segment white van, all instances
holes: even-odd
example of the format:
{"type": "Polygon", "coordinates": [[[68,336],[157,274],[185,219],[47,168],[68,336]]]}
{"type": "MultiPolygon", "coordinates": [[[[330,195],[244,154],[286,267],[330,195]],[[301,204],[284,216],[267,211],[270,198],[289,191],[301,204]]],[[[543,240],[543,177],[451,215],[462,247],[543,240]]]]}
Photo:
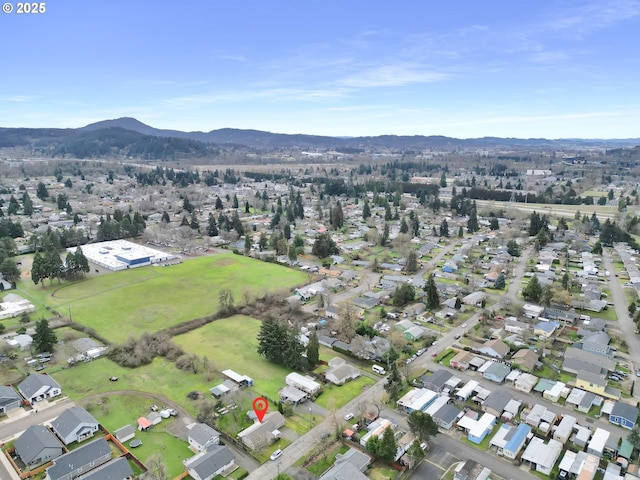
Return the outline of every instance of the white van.
{"type": "Polygon", "coordinates": [[[381,375],[385,375],[386,374],[386,370],[382,367],[377,365],[373,365],[372,368],[373,372],[377,373],[381,375]]]}

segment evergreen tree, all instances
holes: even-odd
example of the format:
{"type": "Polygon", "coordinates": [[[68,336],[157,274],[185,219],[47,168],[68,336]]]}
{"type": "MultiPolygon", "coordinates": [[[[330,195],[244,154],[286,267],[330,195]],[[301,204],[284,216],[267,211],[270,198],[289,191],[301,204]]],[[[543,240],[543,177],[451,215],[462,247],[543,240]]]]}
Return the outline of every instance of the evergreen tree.
{"type": "Polygon", "coordinates": [[[216,197],[215,208],[217,210],[223,210],[224,208],[222,201],[219,197],[216,197]]]}
{"type": "Polygon", "coordinates": [[[318,234],[317,236],[312,249],[313,254],[320,258],[325,258],[331,255],[336,255],[340,252],[336,244],[331,237],[328,232],[318,234]]]}
{"type": "Polygon", "coordinates": [[[341,204],[339,200],[334,207],[331,212],[331,216],[330,220],[332,228],[335,230],[341,229],[344,224],[344,215],[341,204]]]}
{"type": "Polygon", "coordinates": [[[404,234],[408,233],[409,227],[407,222],[405,218],[403,218],[400,225],[400,233],[404,234]]]}
{"type": "Polygon", "coordinates": [[[539,302],[541,298],[542,292],[542,288],[539,283],[538,279],[535,274],[530,280],[528,284],[523,291],[523,295],[524,299],[535,302],[539,302]]]}
{"type": "Polygon", "coordinates": [[[467,231],[470,233],[474,233],[478,231],[479,231],[479,227],[476,210],[474,206],[470,212],[468,221],[467,222],[467,231]]]}
{"type": "Polygon", "coordinates": [[[307,347],[307,359],[310,369],[314,369],[319,362],[319,342],[317,334],[314,329],[309,337],[309,343],[307,347]]]}
{"type": "Polygon", "coordinates": [[[233,208],[235,209],[239,208],[239,202],[236,194],[235,193],[233,197],[232,204],[233,208]]]}
{"type": "Polygon", "coordinates": [[[252,243],[251,236],[247,234],[248,235],[245,235],[244,249],[245,255],[248,255],[250,252],[252,245],[252,243]]]}
{"type": "Polygon", "coordinates": [[[430,311],[435,311],[440,305],[440,298],[439,293],[436,286],[433,274],[431,274],[424,287],[425,295],[425,303],[427,307],[430,311]]]}
{"type": "Polygon", "coordinates": [[[507,251],[511,256],[518,257],[521,255],[520,247],[516,241],[512,239],[507,243],[506,248],[507,246],[507,251]]]}
{"type": "Polygon", "coordinates": [[[165,211],[164,211],[161,218],[161,222],[165,223],[166,224],[170,223],[170,218],[167,212],[165,211]]]}
{"type": "Polygon", "coordinates": [[[384,386],[385,391],[388,393],[391,400],[395,401],[399,399],[403,388],[403,384],[402,379],[396,367],[395,363],[391,363],[390,369],[390,373],[384,386]]]}
{"type": "Polygon", "coordinates": [[[385,246],[386,246],[389,240],[390,231],[389,230],[389,224],[385,222],[383,233],[380,237],[380,245],[384,247],[385,246]]]}
{"type": "Polygon", "coordinates": [[[448,223],[446,219],[443,219],[440,225],[439,231],[439,235],[442,237],[449,237],[449,228],[448,223]]]}
{"type": "Polygon", "coordinates": [[[220,234],[219,233],[215,217],[212,213],[209,213],[208,219],[207,234],[208,236],[213,237],[217,236],[220,234]]]}
{"type": "Polygon", "coordinates": [[[271,362],[281,365],[293,370],[301,370],[307,368],[307,361],[302,355],[305,349],[298,339],[298,332],[294,329],[288,329],[279,322],[276,318],[270,316],[262,323],[258,337],[258,347],[257,352],[271,362]]]}
{"type": "Polygon", "coordinates": [[[506,285],[506,280],[504,274],[500,273],[496,279],[494,286],[498,289],[504,289],[506,285]]]}
{"type": "Polygon", "coordinates": [[[55,345],[57,344],[57,337],[53,329],[49,326],[49,322],[45,319],[42,319],[36,323],[36,330],[32,340],[37,352],[47,352],[52,353],[55,345]]]}
{"type": "Polygon", "coordinates": [[[408,255],[406,260],[405,269],[407,273],[412,274],[417,272],[418,268],[417,255],[415,251],[411,250],[408,255]]]}
{"type": "Polygon", "coordinates": [[[390,206],[387,202],[387,204],[385,208],[385,213],[384,218],[386,222],[391,221],[393,217],[390,206]]]}
{"type": "Polygon", "coordinates": [[[41,182],[39,182],[37,188],[36,196],[41,200],[44,201],[48,198],[49,194],[46,186],[41,182]]]}
{"type": "Polygon", "coordinates": [[[365,199],[362,212],[363,220],[367,221],[366,220],[371,217],[371,210],[369,204],[368,199],[365,199]]]}
{"type": "Polygon", "coordinates": [[[458,230],[458,237],[461,238],[462,238],[464,234],[463,229],[463,228],[461,225],[458,230]]]}
{"type": "Polygon", "coordinates": [[[27,192],[25,191],[23,195],[23,214],[26,216],[31,216],[33,213],[33,203],[30,198],[27,192]]]}
{"type": "Polygon", "coordinates": [[[498,220],[496,217],[492,217],[490,221],[490,226],[489,224],[490,230],[494,230],[494,231],[499,229],[499,225],[498,220]]]}
{"type": "Polygon", "coordinates": [[[397,450],[397,444],[394,433],[393,429],[390,425],[384,431],[378,447],[378,456],[383,460],[390,463],[394,461],[397,450]]]}
{"type": "Polygon", "coordinates": [[[417,410],[410,413],[407,420],[411,431],[415,435],[422,441],[427,441],[432,437],[438,434],[438,425],[432,418],[430,415],[418,410],[417,410]]]}

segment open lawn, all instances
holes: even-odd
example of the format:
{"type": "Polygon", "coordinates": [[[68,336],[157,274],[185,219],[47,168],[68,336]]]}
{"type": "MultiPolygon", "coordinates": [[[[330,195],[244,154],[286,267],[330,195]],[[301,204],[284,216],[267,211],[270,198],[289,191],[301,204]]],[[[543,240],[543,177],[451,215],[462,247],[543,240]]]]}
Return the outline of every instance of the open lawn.
{"type": "Polygon", "coordinates": [[[28,281],[20,282],[18,292],[53,308],[64,315],[71,314],[73,320],[95,329],[100,334],[114,342],[121,342],[131,335],[138,335],[145,331],[156,331],[195,318],[202,317],[215,313],[218,308],[218,292],[228,287],[234,294],[236,303],[243,301],[243,295],[246,290],[253,296],[280,289],[287,289],[305,282],[308,277],[303,272],[271,263],[266,263],[230,253],[189,259],[180,264],[169,267],[146,267],[89,277],[81,281],[50,285],[45,281],[45,288],[28,281]]]}
{"type": "MultiPolygon", "coordinates": [[[[187,442],[174,437],[173,433],[169,432],[166,427],[177,420],[170,417],[146,432],[136,431],[136,438],[143,442],[141,446],[130,451],[144,463],[152,455],[158,453],[162,456],[164,462],[167,467],[170,478],[174,477],[184,470],[182,460],[189,458],[195,454],[189,450],[187,442]]],[[[136,425],[136,419],[149,413],[149,406],[154,402],[150,399],[140,395],[124,395],[106,397],[97,402],[87,402],[85,406],[103,426],[112,432],[127,424],[136,425]]],[[[129,442],[124,442],[127,447],[129,442]]]]}
{"type": "Polygon", "coordinates": [[[376,382],[368,377],[360,376],[360,377],[341,386],[329,385],[325,387],[321,395],[315,401],[316,404],[325,408],[340,408],[354,398],[361,394],[364,389],[376,382]]]}
{"type": "MultiPolygon", "coordinates": [[[[191,332],[176,337],[173,339],[187,351],[196,354],[202,358],[206,356],[213,367],[219,371],[230,369],[253,378],[254,382],[253,390],[257,393],[266,395],[270,399],[278,399],[278,390],[285,385],[285,376],[290,373],[287,369],[269,362],[257,353],[257,337],[261,322],[251,317],[237,315],[232,317],[213,322],[191,332]]],[[[216,384],[211,382],[210,388],[216,384]]]]}

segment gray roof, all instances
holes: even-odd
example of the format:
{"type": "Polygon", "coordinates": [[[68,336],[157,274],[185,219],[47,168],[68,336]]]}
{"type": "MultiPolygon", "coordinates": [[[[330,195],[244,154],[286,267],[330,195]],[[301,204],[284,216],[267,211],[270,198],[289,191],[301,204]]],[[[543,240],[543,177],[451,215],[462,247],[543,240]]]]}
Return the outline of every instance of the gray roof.
{"type": "Polygon", "coordinates": [[[323,475],[321,476],[319,480],[367,480],[367,477],[355,466],[348,462],[345,462],[335,465],[323,475]]]}
{"type": "Polygon", "coordinates": [[[228,447],[223,445],[215,445],[211,447],[201,456],[196,457],[193,461],[189,461],[186,465],[187,469],[192,469],[197,473],[200,478],[207,478],[234,460],[234,455],[228,447]]]}
{"type": "Polygon", "coordinates": [[[97,460],[107,455],[111,456],[111,451],[107,441],[103,437],[89,443],[67,453],[56,460],[55,464],[47,469],[48,478],[52,480],[56,480],[76,470],[81,467],[89,464],[93,461],[97,460]]]}
{"type": "Polygon", "coordinates": [[[75,349],[82,353],[85,353],[90,350],[101,346],[91,338],[86,337],[84,338],[80,338],[73,341],[72,344],[75,349]]]}
{"type": "Polygon", "coordinates": [[[8,386],[0,385],[0,407],[8,406],[21,401],[21,397],[13,388],[8,386]]]}
{"type": "Polygon", "coordinates": [[[497,389],[492,391],[482,404],[486,408],[491,408],[501,414],[506,406],[513,397],[512,397],[511,393],[504,389],[497,389]]]}
{"type": "Polygon", "coordinates": [[[30,374],[18,385],[18,389],[28,398],[30,398],[44,386],[54,387],[60,389],[61,389],[60,385],[51,377],[45,374],[30,374]]]}
{"type": "Polygon", "coordinates": [[[445,384],[453,375],[452,373],[446,370],[436,370],[432,375],[428,376],[423,375],[420,379],[425,387],[428,383],[440,390],[445,384]]]}
{"type": "Polygon", "coordinates": [[[91,424],[98,425],[99,422],[88,412],[84,408],[75,406],[66,410],[50,423],[53,429],[61,438],[65,438],[76,430],[79,425],[86,424],[91,424]]]}
{"type": "Polygon", "coordinates": [[[204,445],[212,439],[219,438],[220,434],[219,432],[207,425],[202,423],[195,423],[188,431],[188,436],[200,445],[204,445]]]}
{"type": "Polygon", "coordinates": [[[607,381],[603,374],[598,374],[582,370],[577,373],[577,378],[587,381],[591,384],[602,386],[607,386],[607,381]]]}
{"type": "Polygon", "coordinates": [[[116,438],[121,438],[126,437],[130,435],[135,435],[135,429],[132,424],[128,424],[118,429],[114,432],[116,438]]]}
{"type": "Polygon", "coordinates": [[[16,440],[14,445],[17,453],[25,464],[30,464],[35,460],[43,449],[50,448],[59,448],[62,455],[63,450],[62,445],[50,431],[45,427],[41,425],[32,425],[25,430],[20,437],[16,440]]]}
{"type": "Polygon", "coordinates": [[[636,422],[638,415],[639,409],[629,404],[617,401],[619,402],[615,403],[610,416],[618,416],[626,419],[634,423],[636,422]]]}
{"type": "Polygon", "coordinates": [[[434,420],[439,420],[444,424],[451,424],[461,412],[459,408],[452,404],[446,404],[437,411],[433,416],[434,420]]]}
{"type": "Polygon", "coordinates": [[[106,463],[103,465],[78,478],[78,480],[122,480],[134,475],[133,471],[128,461],[125,457],[120,457],[106,463]]]}

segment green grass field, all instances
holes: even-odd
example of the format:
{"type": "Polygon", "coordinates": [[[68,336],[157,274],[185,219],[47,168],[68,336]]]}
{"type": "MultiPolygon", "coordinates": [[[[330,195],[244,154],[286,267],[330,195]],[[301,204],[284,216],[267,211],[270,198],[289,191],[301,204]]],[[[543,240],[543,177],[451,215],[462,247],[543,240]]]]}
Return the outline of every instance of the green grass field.
{"type": "Polygon", "coordinates": [[[236,305],[243,300],[244,292],[248,291],[253,296],[280,289],[288,289],[307,280],[305,273],[270,263],[266,263],[230,253],[218,255],[196,258],[171,267],[147,267],[95,276],[76,282],[38,286],[28,281],[20,282],[18,291],[41,305],[48,305],[64,315],[71,314],[73,320],[93,328],[106,338],[114,342],[122,342],[132,335],[138,335],[145,331],[153,332],[195,318],[206,316],[216,312],[218,305],[218,291],[228,287],[234,294],[236,305]]]}
{"type": "MultiPolygon", "coordinates": [[[[157,453],[161,455],[168,470],[170,478],[174,478],[185,469],[181,461],[194,455],[188,448],[188,443],[177,438],[166,428],[172,423],[177,421],[173,418],[164,420],[147,432],[136,431],[136,438],[143,442],[141,446],[130,450],[134,455],[144,463],[152,455],[157,453]]],[[[135,425],[138,417],[147,415],[153,400],[141,395],[123,395],[102,398],[99,402],[86,402],[85,408],[106,428],[113,433],[117,429],[127,424],[135,425]]],[[[126,447],[130,442],[125,442],[126,447]]]]}
{"type": "Polygon", "coordinates": [[[354,398],[358,396],[362,393],[363,389],[375,383],[372,379],[368,377],[360,376],[360,377],[345,384],[340,386],[336,386],[332,385],[325,387],[323,392],[315,401],[316,404],[325,408],[340,408],[354,398]]]}
{"type": "Polygon", "coordinates": [[[231,369],[239,373],[248,375],[254,379],[254,390],[258,393],[263,394],[272,399],[278,399],[278,390],[284,386],[286,376],[289,370],[269,362],[257,353],[257,337],[261,322],[248,316],[237,315],[226,319],[215,321],[189,333],[175,337],[174,340],[186,350],[201,357],[207,356],[211,364],[219,371],[231,369]]]}

